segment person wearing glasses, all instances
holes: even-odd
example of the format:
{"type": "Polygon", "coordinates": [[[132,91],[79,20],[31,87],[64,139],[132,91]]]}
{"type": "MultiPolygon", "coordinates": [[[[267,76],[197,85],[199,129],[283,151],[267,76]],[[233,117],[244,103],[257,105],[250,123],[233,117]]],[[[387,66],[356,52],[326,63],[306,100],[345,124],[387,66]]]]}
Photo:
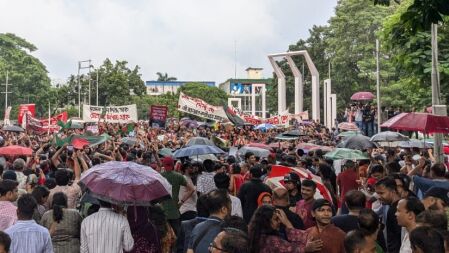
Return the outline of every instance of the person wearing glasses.
{"type": "Polygon", "coordinates": [[[249,253],[249,241],[248,237],[246,233],[239,229],[233,228],[224,228],[222,232],[220,232],[210,244],[209,247],[209,252],[212,253],[249,253]]]}

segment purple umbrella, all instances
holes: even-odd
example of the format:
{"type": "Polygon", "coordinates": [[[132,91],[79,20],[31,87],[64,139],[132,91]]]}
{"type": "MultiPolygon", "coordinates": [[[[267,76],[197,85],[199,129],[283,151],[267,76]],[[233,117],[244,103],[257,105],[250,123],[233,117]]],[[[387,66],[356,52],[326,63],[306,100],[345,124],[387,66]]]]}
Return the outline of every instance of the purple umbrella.
{"type": "Polygon", "coordinates": [[[142,206],[157,202],[171,197],[171,185],[163,176],[151,168],[146,166],[140,165],[133,162],[122,162],[113,161],[97,165],[82,174],[80,184],[88,188],[91,195],[101,200],[116,204],[127,205],[133,205],[142,206]]]}

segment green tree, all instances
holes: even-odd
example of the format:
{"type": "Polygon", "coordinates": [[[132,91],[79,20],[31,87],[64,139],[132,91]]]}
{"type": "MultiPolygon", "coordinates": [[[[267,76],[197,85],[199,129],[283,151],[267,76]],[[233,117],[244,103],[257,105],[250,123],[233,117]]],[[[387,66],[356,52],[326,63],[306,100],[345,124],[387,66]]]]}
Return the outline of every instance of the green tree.
{"type": "Polygon", "coordinates": [[[178,79],[175,77],[168,77],[170,76],[166,73],[157,72],[156,74],[158,77],[157,81],[161,81],[166,82],[171,81],[175,81],[178,79]]]}
{"type": "MultiPolygon", "coordinates": [[[[45,65],[38,59],[30,54],[36,51],[37,47],[31,43],[20,37],[10,33],[0,33],[0,82],[5,84],[6,78],[6,70],[9,74],[9,83],[13,84],[7,88],[11,92],[8,96],[8,105],[12,106],[11,118],[14,119],[17,115],[17,108],[20,103],[35,103],[37,116],[42,117],[47,115],[48,109],[48,102],[55,99],[49,95],[51,90],[50,81],[45,65]]],[[[4,114],[5,97],[0,95],[0,115],[4,114]]]]}
{"type": "Polygon", "coordinates": [[[221,106],[228,102],[227,101],[228,97],[225,91],[222,90],[217,87],[213,87],[200,83],[187,83],[179,88],[178,93],[182,92],[192,97],[199,98],[212,105],[219,106],[221,106]]]}
{"type": "MultiPolygon", "coordinates": [[[[405,30],[414,33],[421,31],[431,30],[430,29],[432,23],[436,24],[445,21],[444,18],[445,15],[449,15],[449,1],[445,0],[413,0],[413,2],[409,1],[405,1],[407,5],[407,9],[401,13],[400,18],[398,25],[405,28],[405,30]]],[[[374,4],[385,5],[389,6],[392,0],[374,0],[374,4]]],[[[400,3],[402,1],[395,0],[396,3],[400,3]]]]}
{"type": "MultiPolygon", "coordinates": [[[[421,109],[431,104],[431,38],[430,31],[419,31],[415,33],[407,32],[405,27],[401,25],[401,18],[413,3],[413,0],[405,0],[393,15],[384,20],[381,36],[387,50],[392,52],[391,62],[397,66],[399,78],[396,83],[392,82],[390,86],[386,86],[383,91],[391,101],[404,101],[405,104],[421,109]],[[403,97],[406,93],[407,98],[403,97]]],[[[449,24],[448,26],[449,17],[445,17],[446,21],[439,28],[439,66],[441,85],[441,93],[443,101],[449,102],[449,24]]]]}
{"type": "MultiPolygon", "coordinates": [[[[139,66],[135,66],[132,70],[127,65],[127,61],[117,61],[113,63],[107,58],[100,67],[89,74],[84,74],[79,77],[81,88],[81,101],[90,104],[96,104],[96,78],[98,72],[99,82],[98,86],[99,94],[99,105],[103,106],[106,105],[125,105],[131,103],[133,95],[141,96],[146,93],[146,88],[139,72],[139,66]],[[89,85],[89,80],[91,84],[91,101],[88,101],[89,85]]],[[[78,104],[78,77],[72,74],[68,79],[68,85],[60,88],[59,97],[60,105],[69,104],[73,105],[78,104]]]]}

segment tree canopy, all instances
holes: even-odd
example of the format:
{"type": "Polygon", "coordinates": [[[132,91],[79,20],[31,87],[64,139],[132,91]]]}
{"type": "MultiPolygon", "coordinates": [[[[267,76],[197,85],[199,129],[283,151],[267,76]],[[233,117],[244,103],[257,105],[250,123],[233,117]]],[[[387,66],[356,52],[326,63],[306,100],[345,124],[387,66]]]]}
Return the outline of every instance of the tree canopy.
{"type": "MultiPolygon", "coordinates": [[[[8,105],[13,107],[11,118],[16,118],[18,105],[24,103],[36,103],[36,111],[37,115],[45,115],[48,107],[48,101],[54,103],[57,97],[51,97],[47,94],[52,94],[49,77],[45,65],[37,58],[30,54],[38,49],[36,46],[24,39],[12,33],[0,33],[0,81],[3,85],[6,81],[6,74],[7,70],[9,82],[8,91],[11,92],[8,96],[8,105]]],[[[4,115],[5,98],[3,94],[0,98],[0,115],[4,115]]],[[[3,92],[6,86],[0,86],[3,92]]]]}
{"type": "Polygon", "coordinates": [[[157,81],[162,81],[166,82],[171,81],[176,81],[177,79],[176,77],[172,77],[170,76],[166,73],[157,72],[156,74],[158,77],[157,81]]]}
{"type": "MultiPolygon", "coordinates": [[[[444,16],[449,15],[449,1],[445,0],[413,0],[413,2],[409,1],[404,2],[408,2],[408,6],[406,10],[401,13],[399,23],[400,21],[400,26],[404,27],[408,31],[415,33],[421,31],[431,30],[430,29],[432,23],[436,24],[444,21],[444,16]]],[[[390,0],[374,0],[374,4],[379,5],[390,5],[392,1],[390,0]]],[[[401,3],[401,0],[395,0],[396,3],[401,3]]]]}

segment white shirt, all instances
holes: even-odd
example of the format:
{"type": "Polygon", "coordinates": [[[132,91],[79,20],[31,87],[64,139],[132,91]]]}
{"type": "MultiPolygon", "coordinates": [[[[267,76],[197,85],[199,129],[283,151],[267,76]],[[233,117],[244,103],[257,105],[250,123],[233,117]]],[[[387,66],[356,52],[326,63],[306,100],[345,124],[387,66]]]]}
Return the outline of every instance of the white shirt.
{"type": "Polygon", "coordinates": [[[400,253],[412,253],[412,251],[409,237],[409,233],[407,231],[404,235],[403,239],[402,240],[400,251],[400,253]]]}
{"type": "Polygon", "coordinates": [[[233,216],[239,216],[239,217],[243,218],[242,207],[241,202],[239,198],[231,195],[229,195],[232,203],[232,207],[231,214],[233,216]]]}
{"type": "MultiPolygon", "coordinates": [[[[179,209],[180,213],[182,214],[188,211],[194,211],[196,212],[197,195],[196,191],[194,191],[194,193],[183,203],[179,209]]],[[[183,186],[180,186],[179,196],[178,199],[181,200],[183,199],[187,192],[187,187],[183,186]]],[[[188,185],[194,186],[192,179],[188,176],[184,175],[188,185]]]]}
{"type": "Polygon", "coordinates": [[[44,227],[39,225],[33,220],[18,220],[15,225],[12,226],[4,231],[6,233],[11,237],[11,243],[10,252],[19,253],[53,253],[53,248],[51,238],[48,229],[44,227]]]}
{"type": "Polygon", "coordinates": [[[121,253],[124,251],[122,250],[129,251],[134,247],[134,241],[132,236],[127,218],[115,212],[109,208],[100,208],[98,212],[91,215],[84,219],[81,225],[81,240],[80,253],[121,253]]]}

